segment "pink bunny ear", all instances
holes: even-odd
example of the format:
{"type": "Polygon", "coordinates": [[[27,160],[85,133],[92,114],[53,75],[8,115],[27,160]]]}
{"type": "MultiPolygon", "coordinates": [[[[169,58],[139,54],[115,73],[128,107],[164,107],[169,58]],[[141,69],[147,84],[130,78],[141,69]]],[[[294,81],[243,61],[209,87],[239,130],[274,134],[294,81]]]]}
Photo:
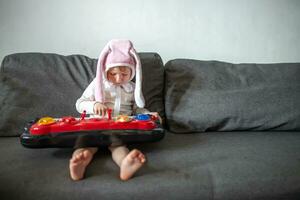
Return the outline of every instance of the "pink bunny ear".
{"type": "Polygon", "coordinates": [[[134,94],[136,103],[138,107],[143,108],[145,105],[145,101],[142,92],[142,71],[141,62],[139,57],[137,53],[134,48],[131,48],[130,50],[130,54],[134,57],[136,64],[136,70],[135,74],[136,76],[135,89],[134,94]]]}
{"type": "Polygon", "coordinates": [[[99,58],[98,59],[96,72],[95,95],[95,100],[100,102],[103,103],[105,102],[104,90],[103,81],[103,72],[105,72],[105,67],[104,65],[106,58],[110,51],[110,43],[108,43],[104,48],[100,54],[99,58]]]}

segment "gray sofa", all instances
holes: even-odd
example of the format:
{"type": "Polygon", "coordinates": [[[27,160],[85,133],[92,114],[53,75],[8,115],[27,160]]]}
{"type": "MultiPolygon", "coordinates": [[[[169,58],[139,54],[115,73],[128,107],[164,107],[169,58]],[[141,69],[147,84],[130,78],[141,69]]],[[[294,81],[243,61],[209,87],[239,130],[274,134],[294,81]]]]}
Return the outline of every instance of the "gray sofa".
{"type": "Polygon", "coordinates": [[[130,145],[130,149],[136,147],[144,151],[148,159],[144,168],[139,171],[134,178],[124,182],[118,179],[118,168],[111,159],[110,153],[104,148],[99,151],[88,169],[84,180],[75,182],[69,178],[68,163],[73,150],[68,148],[55,148],[33,149],[25,148],[20,144],[19,136],[27,122],[37,117],[46,116],[59,117],[69,115],[78,116],[73,105],[95,74],[96,60],[80,55],[63,56],[54,54],[34,53],[20,53],[6,56],[2,62],[0,76],[0,151],[2,155],[0,161],[0,199],[71,199],[202,199],[262,199],[300,199],[300,64],[295,63],[267,64],[233,64],[216,61],[206,61],[179,59],[169,61],[163,66],[160,56],[155,53],[140,53],[143,69],[143,86],[147,109],[159,112],[164,119],[166,131],[164,139],[158,142],[130,145]]]}

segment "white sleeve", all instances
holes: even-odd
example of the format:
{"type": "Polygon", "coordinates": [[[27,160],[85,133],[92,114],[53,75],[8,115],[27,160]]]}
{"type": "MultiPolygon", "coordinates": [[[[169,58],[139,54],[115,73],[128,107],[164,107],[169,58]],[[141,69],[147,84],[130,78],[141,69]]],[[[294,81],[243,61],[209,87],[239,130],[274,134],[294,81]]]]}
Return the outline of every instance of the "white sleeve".
{"type": "Polygon", "coordinates": [[[95,78],[88,86],[85,90],[82,95],[76,102],[76,108],[79,113],[83,113],[84,109],[85,110],[87,114],[94,114],[94,104],[96,103],[95,98],[95,78]]]}

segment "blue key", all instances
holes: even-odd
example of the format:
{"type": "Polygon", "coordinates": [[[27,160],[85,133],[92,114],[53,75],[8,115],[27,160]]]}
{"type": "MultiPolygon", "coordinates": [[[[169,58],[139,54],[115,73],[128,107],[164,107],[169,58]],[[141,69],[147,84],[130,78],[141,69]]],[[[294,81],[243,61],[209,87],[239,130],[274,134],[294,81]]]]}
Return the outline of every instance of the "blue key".
{"type": "Polygon", "coordinates": [[[150,118],[150,116],[146,114],[138,114],[135,118],[135,119],[143,121],[149,120],[150,118]]]}

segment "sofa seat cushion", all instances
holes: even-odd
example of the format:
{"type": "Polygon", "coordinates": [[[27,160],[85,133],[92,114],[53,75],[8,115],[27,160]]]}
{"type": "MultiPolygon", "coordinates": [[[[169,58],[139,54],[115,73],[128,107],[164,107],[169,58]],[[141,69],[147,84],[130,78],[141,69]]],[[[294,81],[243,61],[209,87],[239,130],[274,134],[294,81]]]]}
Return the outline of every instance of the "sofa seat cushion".
{"type": "Polygon", "coordinates": [[[89,167],[84,181],[74,182],[69,178],[68,164],[72,153],[72,149],[29,149],[21,146],[18,139],[14,137],[0,137],[0,151],[3,155],[0,161],[0,195],[1,199],[21,199],[25,200],[56,199],[70,199],[74,200],[81,199],[146,199],[198,199],[205,200],[210,199],[221,200],[262,199],[266,200],[283,199],[299,199],[300,191],[300,132],[213,132],[198,134],[178,134],[166,133],[166,137],[161,142],[130,146],[130,148],[137,148],[143,151],[147,157],[147,164],[139,171],[134,178],[126,182],[119,180],[119,169],[112,161],[110,153],[104,149],[100,150],[89,167]]]}
{"type": "Polygon", "coordinates": [[[165,69],[166,76],[165,87],[165,108],[168,126],[171,131],[181,133],[212,131],[269,130],[300,130],[300,63],[264,64],[234,64],[216,61],[205,61],[182,59],[177,59],[167,62],[165,69]]]}

